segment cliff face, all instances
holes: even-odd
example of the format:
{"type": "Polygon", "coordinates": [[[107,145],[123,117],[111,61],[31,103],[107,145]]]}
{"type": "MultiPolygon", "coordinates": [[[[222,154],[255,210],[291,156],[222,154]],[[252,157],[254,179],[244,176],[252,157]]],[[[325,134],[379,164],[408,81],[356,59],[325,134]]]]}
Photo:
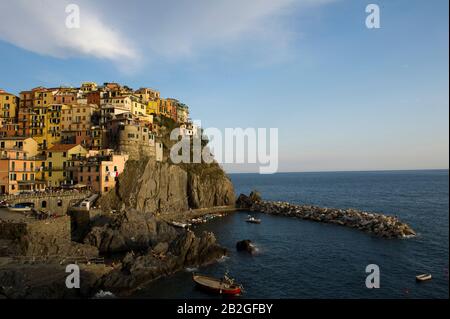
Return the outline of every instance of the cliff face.
{"type": "Polygon", "coordinates": [[[130,207],[142,212],[164,212],[185,211],[191,208],[203,208],[216,206],[232,205],[236,202],[232,183],[217,164],[191,164],[179,165],[157,162],[151,158],[139,161],[129,160],[126,165],[124,172],[120,175],[116,188],[100,199],[99,203],[103,209],[121,209],[125,207],[130,207]]]}

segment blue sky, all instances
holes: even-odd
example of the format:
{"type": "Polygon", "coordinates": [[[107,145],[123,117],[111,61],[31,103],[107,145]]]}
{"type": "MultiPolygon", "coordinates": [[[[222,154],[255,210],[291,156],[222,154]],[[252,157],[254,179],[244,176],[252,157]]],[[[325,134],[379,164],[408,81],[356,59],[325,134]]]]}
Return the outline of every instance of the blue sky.
{"type": "MultiPolygon", "coordinates": [[[[0,87],[14,93],[37,86],[77,85],[83,81],[92,80],[97,82],[116,81],[134,87],[149,86],[159,89],[164,97],[176,97],[190,106],[192,119],[202,119],[202,125],[216,127],[279,127],[279,171],[313,171],[448,168],[449,159],[448,0],[419,1],[299,0],[135,1],[106,1],[0,0],[0,87]],[[81,27],[78,31],[64,28],[66,3],[79,4],[81,27]],[[370,3],[379,4],[381,11],[381,29],[367,29],[365,6],[370,3]]],[[[229,171],[248,171],[254,169],[248,165],[230,166],[229,171]]]]}

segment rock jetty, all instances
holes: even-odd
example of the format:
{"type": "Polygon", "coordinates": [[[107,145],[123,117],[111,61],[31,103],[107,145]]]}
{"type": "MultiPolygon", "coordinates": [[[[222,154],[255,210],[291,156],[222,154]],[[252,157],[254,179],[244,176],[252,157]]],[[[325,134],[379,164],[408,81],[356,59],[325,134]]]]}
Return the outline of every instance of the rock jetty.
{"type": "Polygon", "coordinates": [[[236,204],[238,208],[274,215],[294,217],[314,221],[340,225],[353,228],[385,238],[408,238],[416,235],[413,229],[408,225],[400,221],[397,217],[376,213],[362,211],[354,209],[344,209],[326,208],[309,205],[297,205],[279,201],[266,201],[261,199],[260,195],[257,192],[253,192],[248,196],[242,193],[239,197],[236,204]]]}

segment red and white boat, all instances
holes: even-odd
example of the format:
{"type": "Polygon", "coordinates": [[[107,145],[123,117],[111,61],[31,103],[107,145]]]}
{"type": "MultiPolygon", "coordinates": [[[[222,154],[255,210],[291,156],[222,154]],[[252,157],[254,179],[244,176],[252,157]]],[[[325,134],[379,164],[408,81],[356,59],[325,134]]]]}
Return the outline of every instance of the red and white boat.
{"type": "Polygon", "coordinates": [[[242,292],[242,285],[234,283],[234,280],[230,278],[226,275],[221,279],[211,277],[197,274],[193,274],[193,280],[199,287],[212,292],[224,295],[228,295],[233,296],[240,295],[242,292]]]}

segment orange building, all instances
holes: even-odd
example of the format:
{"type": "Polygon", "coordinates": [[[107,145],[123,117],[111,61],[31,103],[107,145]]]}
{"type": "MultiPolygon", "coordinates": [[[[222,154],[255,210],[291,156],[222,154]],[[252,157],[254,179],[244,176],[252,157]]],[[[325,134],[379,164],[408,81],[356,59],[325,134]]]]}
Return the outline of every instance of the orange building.
{"type": "Polygon", "coordinates": [[[0,194],[15,194],[21,192],[43,191],[47,183],[39,178],[39,171],[36,164],[39,159],[37,157],[37,143],[31,138],[18,137],[14,138],[4,138],[0,139],[0,194]]]}

